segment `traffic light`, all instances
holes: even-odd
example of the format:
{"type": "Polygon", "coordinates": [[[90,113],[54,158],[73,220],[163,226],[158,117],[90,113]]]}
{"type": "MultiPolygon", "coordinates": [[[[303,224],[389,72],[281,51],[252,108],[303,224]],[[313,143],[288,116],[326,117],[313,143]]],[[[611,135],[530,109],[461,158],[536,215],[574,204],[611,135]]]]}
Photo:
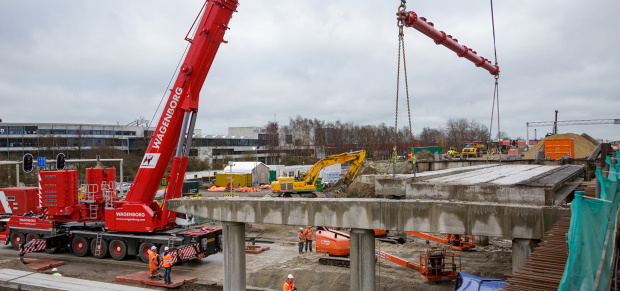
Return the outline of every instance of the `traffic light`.
{"type": "Polygon", "coordinates": [[[33,155],[29,153],[28,153],[23,156],[23,168],[24,172],[29,173],[33,170],[33,155]]]}
{"type": "Polygon", "coordinates": [[[61,153],[57,155],[56,164],[56,169],[59,170],[63,170],[65,167],[65,155],[62,153],[61,153]]]}

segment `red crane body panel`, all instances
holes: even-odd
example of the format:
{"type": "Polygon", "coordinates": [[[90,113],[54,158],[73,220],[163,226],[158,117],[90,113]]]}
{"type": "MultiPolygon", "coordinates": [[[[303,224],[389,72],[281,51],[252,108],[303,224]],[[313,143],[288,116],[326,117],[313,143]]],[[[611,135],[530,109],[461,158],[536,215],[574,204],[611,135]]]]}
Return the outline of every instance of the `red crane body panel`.
{"type": "Polygon", "coordinates": [[[39,204],[39,189],[36,187],[14,187],[10,188],[4,188],[0,189],[0,215],[22,215],[30,212],[37,213],[39,204]]]}

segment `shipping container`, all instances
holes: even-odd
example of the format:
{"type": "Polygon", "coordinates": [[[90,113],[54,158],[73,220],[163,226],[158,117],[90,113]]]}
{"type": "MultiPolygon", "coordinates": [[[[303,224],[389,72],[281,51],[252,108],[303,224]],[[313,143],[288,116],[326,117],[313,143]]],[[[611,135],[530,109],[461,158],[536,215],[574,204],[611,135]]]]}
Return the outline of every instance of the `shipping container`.
{"type": "Polygon", "coordinates": [[[574,139],[570,138],[564,139],[544,139],[544,150],[546,159],[553,159],[555,160],[563,158],[575,158],[575,152],[574,139]]]}
{"type": "Polygon", "coordinates": [[[251,187],[252,182],[252,178],[251,174],[237,174],[233,173],[231,174],[220,173],[216,174],[216,185],[223,187],[228,187],[229,183],[230,185],[231,178],[231,176],[234,183],[234,188],[241,187],[251,187]]]}

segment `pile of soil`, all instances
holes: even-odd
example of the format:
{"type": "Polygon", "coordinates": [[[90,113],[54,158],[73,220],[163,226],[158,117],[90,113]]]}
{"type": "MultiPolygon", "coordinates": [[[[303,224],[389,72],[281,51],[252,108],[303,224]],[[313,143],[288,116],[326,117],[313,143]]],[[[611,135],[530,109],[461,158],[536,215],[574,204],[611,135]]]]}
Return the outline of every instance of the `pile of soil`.
{"type": "Polygon", "coordinates": [[[0,269],[4,268],[18,270],[23,271],[34,272],[36,272],[26,266],[22,263],[16,258],[9,258],[3,257],[5,258],[0,258],[0,269]]]}
{"type": "MultiPolygon", "coordinates": [[[[556,139],[573,138],[575,147],[575,159],[587,158],[595,149],[598,144],[598,142],[587,134],[578,135],[573,133],[567,133],[565,134],[558,134],[547,137],[545,140],[550,139],[556,139]]],[[[544,149],[544,140],[535,145],[532,149],[525,153],[524,158],[527,159],[533,159],[536,152],[544,149]]]]}
{"type": "Polygon", "coordinates": [[[375,193],[375,189],[374,185],[362,183],[354,181],[350,185],[342,184],[330,189],[331,193],[332,193],[334,198],[374,198],[375,193]]]}
{"type": "Polygon", "coordinates": [[[428,150],[424,149],[415,154],[416,160],[420,160],[433,161],[435,158],[434,154],[433,154],[428,150]]]}
{"type": "Polygon", "coordinates": [[[358,172],[358,176],[361,175],[372,175],[380,173],[375,168],[368,166],[363,166],[363,168],[358,172]]]}

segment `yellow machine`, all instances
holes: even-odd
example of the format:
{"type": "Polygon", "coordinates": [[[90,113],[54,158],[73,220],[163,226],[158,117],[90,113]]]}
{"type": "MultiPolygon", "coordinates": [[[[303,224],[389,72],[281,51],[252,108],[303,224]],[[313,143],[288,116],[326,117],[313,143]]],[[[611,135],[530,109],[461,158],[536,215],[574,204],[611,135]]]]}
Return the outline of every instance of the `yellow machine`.
{"type": "Polygon", "coordinates": [[[484,145],[479,143],[473,142],[475,143],[467,143],[463,149],[461,155],[468,157],[471,156],[477,157],[481,156],[481,151],[484,150],[484,145]]]}
{"type": "Polygon", "coordinates": [[[322,159],[315,163],[309,171],[302,175],[304,181],[296,181],[291,177],[278,177],[277,181],[272,182],[272,191],[279,194],[294,193],[303,193],[314,192],[316,189],[316,182],[318,178],[320,170],[328,166],[349,161],[354,161],[344,177],[345,184],[351,183],[359,171],[360,168],[364,161],[366,153],[366,151],[364,150],[354,152],[332,155],[322,159]]]}
{"type": "Polygon", "coordinates": [[[460,153],[458,151],[456,146],[450,146],[450,150],[449,151],[448,150],[446,154],[451,156],[454,157],[459,157],[460,155],[460,153]]]}

